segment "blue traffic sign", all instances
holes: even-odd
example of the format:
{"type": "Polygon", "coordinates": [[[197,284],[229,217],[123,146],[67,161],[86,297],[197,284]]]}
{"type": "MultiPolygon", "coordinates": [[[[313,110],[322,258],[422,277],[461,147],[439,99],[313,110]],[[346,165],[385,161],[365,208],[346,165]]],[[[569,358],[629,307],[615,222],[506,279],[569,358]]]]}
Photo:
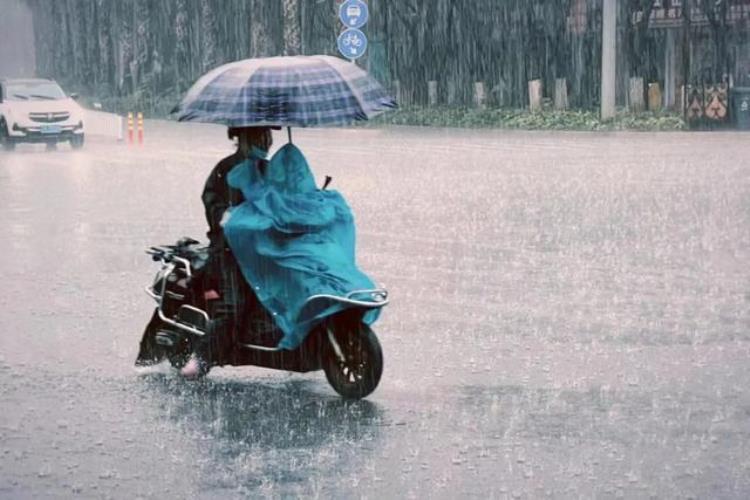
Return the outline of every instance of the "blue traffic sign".
{"type": "Polygon", "coordinates": [[[367,4],[361,0],[347,0],[340,5],[339,15],[341,22],[348,28],[360,28],[366,24],[369,16],[369,12],[367,4]]]}
{"type": "Polygon", "coordinates": [[[361,57],[366,51],[368,42],[364,33],[358,29],[348,29],[343,32],[340,35],[337,42],[339,51],[345,58],[353,60],[361,57]]]}

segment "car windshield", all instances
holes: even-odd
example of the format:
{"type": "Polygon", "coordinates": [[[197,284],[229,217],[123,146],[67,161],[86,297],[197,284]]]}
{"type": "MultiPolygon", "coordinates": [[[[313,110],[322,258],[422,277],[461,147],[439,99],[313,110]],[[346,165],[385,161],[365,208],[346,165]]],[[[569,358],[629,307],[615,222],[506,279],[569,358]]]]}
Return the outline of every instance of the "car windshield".
{"type": "Polygon", "coordinates": [[[56,100],[66,98],[64,93],[57,83],[53,82],[8,82],[6,86],[4,94],[8,101],[49,100],[56,100]]]}

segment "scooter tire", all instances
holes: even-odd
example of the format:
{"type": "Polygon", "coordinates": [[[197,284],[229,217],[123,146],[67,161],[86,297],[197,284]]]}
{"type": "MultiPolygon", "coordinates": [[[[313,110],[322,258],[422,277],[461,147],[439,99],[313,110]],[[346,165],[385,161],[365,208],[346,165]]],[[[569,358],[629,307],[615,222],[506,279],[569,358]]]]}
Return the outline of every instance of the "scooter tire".
{"type": "Polygon", "coordinates": [[[192,347],[188,338],[181,336],[178,341],[177,345],[172,346],[167,353],[167,359],[172,367],[177,370],[181,370],[185,365],[189,359],[192,353],[192,347]]]}
{"type": "Polygon", "coordinates": [[[340,348],[345,360],[341,361],[338,357],[333,346],[324,331],[322,362],[327,380],[334,390],[345,399],[361,399],[372,393],[378,386],[383,370],[383,356],[380,344],[375,334],[369,326],[362,323],[352,326],[330,326],[331,330],[340,348]]]}

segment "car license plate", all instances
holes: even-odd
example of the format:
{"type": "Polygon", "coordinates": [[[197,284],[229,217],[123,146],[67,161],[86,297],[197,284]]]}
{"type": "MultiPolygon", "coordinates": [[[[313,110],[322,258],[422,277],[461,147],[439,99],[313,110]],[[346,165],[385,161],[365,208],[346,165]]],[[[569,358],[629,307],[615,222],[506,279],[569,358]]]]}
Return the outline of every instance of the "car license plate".
{"type": "Polygon", "coordinates": [[[62,130],[60,125],[42,125],[41,128],[41,133],[44,134],[59,134],[62,130]]]}

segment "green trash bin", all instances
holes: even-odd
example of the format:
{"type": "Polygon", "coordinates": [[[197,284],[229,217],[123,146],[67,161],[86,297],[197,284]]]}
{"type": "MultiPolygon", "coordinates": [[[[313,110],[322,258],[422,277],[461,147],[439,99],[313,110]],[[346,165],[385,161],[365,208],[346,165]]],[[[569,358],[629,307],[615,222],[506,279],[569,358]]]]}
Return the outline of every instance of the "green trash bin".
{"type": "Polygon", "coordinates": [[[734,87],[733,92],[733,112],[737,128],[741,130],[750,130],[750,87],[734,87]]]}

